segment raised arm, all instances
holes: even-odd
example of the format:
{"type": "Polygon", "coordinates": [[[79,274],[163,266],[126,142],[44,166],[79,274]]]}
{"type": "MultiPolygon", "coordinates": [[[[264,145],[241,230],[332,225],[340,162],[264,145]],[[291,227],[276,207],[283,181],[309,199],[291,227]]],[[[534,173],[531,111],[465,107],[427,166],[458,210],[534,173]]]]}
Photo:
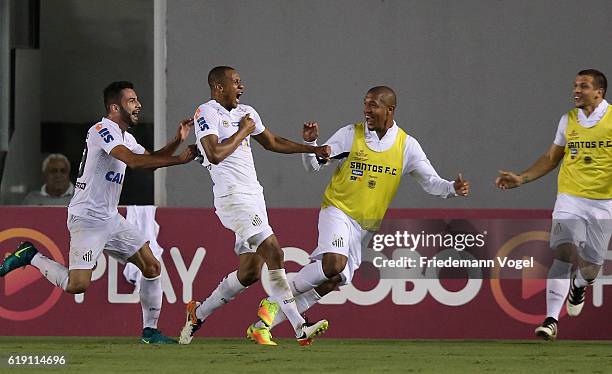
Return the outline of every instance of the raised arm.
{"type": "Polygon", "coordinates": [[[194,123],[193,118],[187,118],[189,119],[184,119],[179,122],[176,136],[166,145],[162,148],[158,150],[151,153],[153,155],[169,156],[173,155],[176,150],[181,143],[188,137],[194,123]]]}
{"type": "Polygon", "coordinates": [[[563,147],[553,143],[544,154],[537,159],[529,168],[517,175],[518,174],[508,171],[500,170],[498,176],[495,181],[496,186],[503,190],[514,188],[521,186],[522,184],[531,182],[547,174],[558,166],[563,158],[565,152],[563,147]]]}
{"type": "MultiPolygon", "coordinates": [[[[319,157],[313,153],[308,153],[302,154],[302,162],[305,169],[310,172],[316,172],[320,170],[323,165],[327,165],[331,159],[337,159],[341,160],[347,156],[351,149],[354,133],[354,126],[350,125],[342,128],[332,135],[324,145],[328,147],[329,157],[319,157]]],[[[304,123],[303,130],[303,138],[306,144],[315,147],[317,146],[316,141],[319,135],[319,128],[317,122],[312,121],[304,123]]]]}
{"type": "Polygon", "coordinates": [[[248,113],[239,121],[239,130],[230,137],[219,143],[218,140],[218,136],[215,134],[206,135],[200,139],[201,144],[204,151],[209,162],[215,165],[217,165],[235,151],[240,146],[241,142],[255,130],[255,123],[248,113]]]}

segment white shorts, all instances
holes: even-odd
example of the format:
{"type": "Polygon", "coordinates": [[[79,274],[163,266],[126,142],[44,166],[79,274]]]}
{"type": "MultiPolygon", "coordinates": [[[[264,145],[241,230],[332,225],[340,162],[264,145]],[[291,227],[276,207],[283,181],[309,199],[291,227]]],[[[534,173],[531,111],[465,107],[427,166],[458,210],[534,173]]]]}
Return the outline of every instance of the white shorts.
{"type": "Polygon", "coordinates": [[[143,235],[131,224],[126,221],[124,217],[117,213],[117,215],[106,221],[94,220],[68,214],[67,225],[70,235],[69,269],[93,269],[99,256],[104,252],[118,260],[119,262],[124,263],[140,249],[147,241],[143,235]]]}
{"type": "Polygon", "coordinates": [[[249,194],[234,194],[214,199],[215,212],[219,218],[223,226],[231,230],[235,233],[236,239],[234,250],[237,255],[245,253],[254,253],[262,242],[270,236],[273,235],[273,231],[268,222],[268,218],[263,193],[251,195],[249,194]]]}
{"type": "Polygon", "coordinates": [[[374,233],[364,229],[353,219],[337,208],[332,206],[329,206],[320,210],[318,225],[318,245],[311,255],[311,260],[321,260],[325,253],[337,253],[347,257],[347,264],[340,275],[342,278],[342,285],[350,283],[355,272],[360,266],[362,259],[362,248],[367,246],[374,233]]]}
{"type": "Polygon", "coordinates": [[[612,233],[612,200],[594,200],[563,194],[558,194],[553,213],[553,218],[550,237],[550,245],[554,250],[559,244],[572,243],[577,247],[578,255],[588,262],[600,265],[604,262],[612,233]]]}

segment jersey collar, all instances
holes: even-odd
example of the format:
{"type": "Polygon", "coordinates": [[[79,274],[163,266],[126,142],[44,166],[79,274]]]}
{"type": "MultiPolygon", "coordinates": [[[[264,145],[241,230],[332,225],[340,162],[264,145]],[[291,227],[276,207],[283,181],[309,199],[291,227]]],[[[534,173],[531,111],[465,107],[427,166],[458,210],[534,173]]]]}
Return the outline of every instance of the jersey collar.
{"type": "Polygon", "coordinates": [[[375,142],[386,143],[390,141],[394,141],[397,134],[398,128],[394,119],[392,127],[388,129],[382,139],[379,139],[376,131],[370,131],[364,122],[365,136],[366,143],[375,142]]]}
{"type": "Polygon", "coordinates": [[[578,114],[578,121],[582,123],[583,123],[588,120],[593,119],[601,119],[605,114],[607,110],[609,105],[607,101],[604,98],[602,101],[595,109],[588,118],[587,118],[582,109],[579,109],[578,114]]]}

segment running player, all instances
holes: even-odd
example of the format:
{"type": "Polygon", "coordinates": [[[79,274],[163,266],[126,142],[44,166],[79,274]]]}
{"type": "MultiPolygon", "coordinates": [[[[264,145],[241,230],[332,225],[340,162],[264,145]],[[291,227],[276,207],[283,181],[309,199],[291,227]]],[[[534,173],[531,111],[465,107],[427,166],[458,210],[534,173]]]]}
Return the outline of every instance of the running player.
{"type": "Polygon", "coordinates": [[[140,291],[143,319],[142,344],[166,344],[177,342],[163,335],[157,328],[162,302],[161,265],[153,255],[146,240],[139,231],[122,217],[117,210],[126,167],[151,169],[188,163],[197,156],[196,145],[190,145],[180,155],[172,156],[178,146],[186,139],[193,125],[193,119],[180,121],[176,137],[163,148],[152,153],[146,151],[126,129],[138,123],[141,106],[132,83],[122,81],[111,83],[103,92],[106,116],[88,130],[83,155],[75,185],[76,191],[69,204],[67,223],[70,235],[69,269],[41,254],[31,242],[23,242],[0,266],[0,277],[15,269],[29,265],[35,266],[52,284],[71,294],[84,293],[89,287],[94,266],[103,251],[123,263],[131,262],[141,270],[143,276],[140,291]]]}
{"type": "MultiPolygon", "coordinates": [[[[321,333],[327,328],[327,321],[323,320],[313,324],[307,323],[298,312],[283,267],[283,252],[269,224],[262,187],[258,182],[251,150],[251,136],[267,150],[280,153],[314,153],[323,159],[329,156],[328,147],[319,147],[295,143],[274,134],[264,126],[258,113],[250,106],[239,103],[245,88],[237,71],[229,66],[217,66],[208,73],[208,82],[211,92],[211,100],[199,106],[195,113],[197,146],[206,157],[203,164],[209,170],[213,183],[214,204],[221,223],[236,234],[234,250],[239,259],[238,269],[226,276],[208,298],[201,302],[191,301],[187,306],[187,321],[180,334],[179,343],[190,344],[194,334],[216,309],[232,300],[247,287],[259,280],[262,266],[266,263],[271,286],[271,298],[276,301],[291,322],[300,345],[309,345],[312,337],[321,333]]],[[[261,306],[257,314],[265,321],[270,311],[261,306]]],[[[258,331],[250,331],[251,336],[256,336],[258,331]]]]}
{"type": "Polygon", "coordinates": [[[612,116],[610,106],[605,99],[607,80],[604,74],[597,70],[589,69],[578,72],[574,82],[573,97],[575,108],[561,117],[553,143],[543,155],[529,168],[518,175],[509,171],[500,171],[495,184],[503,190],[517,187],[535,180],[551,172],[563,161],[558,176],[558,193],[552,216],[550,243],[555,258],[548,272],[546,299],[547,311],[545,321],[535,329],[535,335],[546,340],[555,340],[558,332],[558,321],[561,309],[567,297],[566,308],[569,316],[578,316],[584,305],[586,286],[594,282],[604,261],[612,232],[612,116]],[[572,272],[574,261],[579,266],[572,272]]]}
{"type": "MultiPolygon", "coordinates": [[[[384,86],[370,88],[364,99],[364,111],[365,123],[352,124],[339,129],[325,144],[331,147],[331,157],[340,162],[324,194],[318,222],[318,245],[311,256],[312,262],[302,268],[289,284],[300,313],[312,307],[320,298],[340,286],[350,283],[354,273],[360,267],[362,247],[367,246],[373,235],[378,229],[388,207],[396,193],[402,174],[411,174],[427,193],[444,198],[455,196],[467,196],[469,192],[469,182],[463,180],[460,173],[454,182],[440,178],[430,163],[416,139],[406,134],[395,122],[396,96],[391,88],[384,86]]],[[[272,339],[269,330],[260,330],[278,325],[287,318],[281,313],[270,313],[270,319],[258,322],[250,326],[249,330],[258,329],[260,334],[259,344],[267,344],[272,339]]],[[[304,141],[315,147],[318,136],[318,123],[309,122],[304,125],[304,141]]],[[[324,162],[313,154],[303,155],[304,166],[310,171],[319,171],[324,162]]],[[[263,300],[262,305],[275,311],[279,308],[273,300],[263,300]]]]}

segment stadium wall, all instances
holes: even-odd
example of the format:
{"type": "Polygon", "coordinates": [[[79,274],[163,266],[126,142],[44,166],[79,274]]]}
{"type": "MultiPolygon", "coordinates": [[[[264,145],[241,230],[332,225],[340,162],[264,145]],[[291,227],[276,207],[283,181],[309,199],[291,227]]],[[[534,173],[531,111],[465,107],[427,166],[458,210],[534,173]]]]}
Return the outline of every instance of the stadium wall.
{"type": "MultiPolygon", "coordinates": [[[[326,336],[338,338],[445,338],[524,339],[532,337],[534,327],[544,319],[546,270],[551,261],[547,242],[550,223],[548,210],[418,210],[397,209],[389,212],[387,229],[408,228],[417,233],[422,231],[452,233],[480,232],[486,235],[484,250],[492,254],[520,259],[531,256],[536,258],[532,266],[505,276],[504,270],[479,277],[426,276],[431,268],[413,270],[396,277],[385,276],[366,259],[357,273],[353,283],[329,294],[307,313],[311,320],[328,318],[331,328],[326,336]]],[[[138,336],[141,328],[141,312],[138,295],[122,275],[123,266],[104,256],[98,263],[93,275],[94,282],[85,295],[68,295],[55,288],[34,268],[18,269],[0,280],[0,336],[51,335],[138,336]]],[[[233,252],[234,235],[222,227],[211,209],[158,208],[156,218],[160,226],[158,242],[164,249],[162,258],[163,266],[164,304],[159,326],[169,335],[177,335],[184,322],[184,306],[190,299],[203,299],[216,287],[221,278],[235,268],[237,260],[233,252]]],[[[30,240],[47,255],[65,264],[67,260],[69,238],[65,224],[66,208],[28,208],[0,207],[0,247],[5,252],[23,240],[30,240]]],[[[611,263],[612,251],[608,251],[604,274],[588,292],[584,310],[579,318],[570,318],[562,313],[560,334],[563,339],[612,339],[612,326],[609,322],[609,306],[612,295],[611,263]]],[[[284,249],[287,269],[290,274],[308,262],[308,254],[316,244],[317,209],[271,209],[269,213],[271,223],[284,249]]],[[[201,336],[218,337],[243,337],[246,327],[255,320],[258,301],[266,295],[261,285],[256,284],[211,316],[202,330],[201,336]]],[[[390,247],[381,252],[389,259],[409,250],[390,247]]],[[[291,337],[292,332],[286,324],[275,330],[275,336],[291,337]]],[[[427,249],[419,247],[414,253],[427,254],[427,249]]],[[[476,256],[480,250],[468,250],[476,256]]]]}
{"type": "MultiPolygon", "coordinates": [[[[593,66],[612,76],[612,50],[605,48],[611,38],[612,2],[604,0],[581,2],[547,0],[541,1],[501,1],[471,0],[458,2],[436,1],[299,0],[295,1],[270,0],[261,2],[176,0],[167,2],[167,137],[173,136],[177,119],[192,115],[197,105],[210,98],[205,75],[214,65],[232,65],[238,69],[246,85],[246,93],[241,100],[255,107],[270,130],[288,138],[300,138],[301,123],[308,120],[318,120],[321,126],[321,139],[325,139],[341,126],[362,119],[362,98],[371,85],[388,84],[398,93],[397,123],[419,141],[440,175],[450,179],[460,172],[473,182],[473,195],[468,200],[458,199],[446,201],[426,196],[415,182],[404,182],[393,207],[451,208],[552,208],[556,188],[555,173],[512,193],[501,193],[494,188],[493,181],[500,167],[521,172],[543,153],[552,142],[560,116],[572,107],[571,88],[576,71],[593,66]]],[[[271,154],[256,144],[253,148],[260,181],[265,188],[268,207],[316,207],[332,170],[313,176],[303,172],[299,157],[271,154]]],[[[196,165],[167,169],[168,206],[212,207],[211,181],[206,172],[196,165]]]]}

